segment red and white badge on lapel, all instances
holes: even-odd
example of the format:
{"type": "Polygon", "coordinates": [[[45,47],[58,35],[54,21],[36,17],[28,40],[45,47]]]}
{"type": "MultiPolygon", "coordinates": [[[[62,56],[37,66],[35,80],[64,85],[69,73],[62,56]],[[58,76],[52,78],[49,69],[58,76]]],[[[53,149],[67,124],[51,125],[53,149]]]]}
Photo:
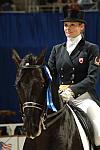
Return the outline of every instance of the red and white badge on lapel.
{"type": "Polygon", "coordinates": [[[97,57],[95,57],[95,63],[98,67],[100,64],[100,59],[97,55],[97,57]]]}
{"type": "Polygon", "coordinates": [[[79,58],[79,63],[82,64],[84,60],[83,58],[79,58]]]}

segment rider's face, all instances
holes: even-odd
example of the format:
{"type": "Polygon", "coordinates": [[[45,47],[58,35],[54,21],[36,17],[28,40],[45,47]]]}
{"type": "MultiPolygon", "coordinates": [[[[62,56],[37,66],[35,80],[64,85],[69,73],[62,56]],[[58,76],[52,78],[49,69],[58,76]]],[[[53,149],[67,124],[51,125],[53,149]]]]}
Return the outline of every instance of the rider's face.
{"type": "Polygon", "coordinates": [[[84,29],[84,23],[76,22],[64,22],[64,31],[66,36],[70,38],[73,38],[79,35],[84,29]]]}

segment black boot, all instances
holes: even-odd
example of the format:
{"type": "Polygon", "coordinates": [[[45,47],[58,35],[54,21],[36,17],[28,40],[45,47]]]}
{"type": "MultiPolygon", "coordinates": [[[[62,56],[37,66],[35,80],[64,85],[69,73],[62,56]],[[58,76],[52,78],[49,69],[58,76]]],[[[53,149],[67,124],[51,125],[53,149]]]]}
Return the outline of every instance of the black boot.
{"type": "Polygon", "coordinates": [[[96,150],[100,150],[100,146],[96,146],[96,150]]]}

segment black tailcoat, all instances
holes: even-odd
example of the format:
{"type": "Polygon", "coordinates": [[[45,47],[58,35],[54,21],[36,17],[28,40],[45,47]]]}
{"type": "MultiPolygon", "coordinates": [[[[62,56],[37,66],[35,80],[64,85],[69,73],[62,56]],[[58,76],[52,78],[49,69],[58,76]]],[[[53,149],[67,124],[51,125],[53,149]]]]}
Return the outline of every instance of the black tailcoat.
{"type": "Polygon", "coordinates": [[[99,70],[100,66],[99,59],[100,58],[99,53],[99,49],[97,45],[84,40],[85,39],[82,39],[71,54],[70,57],[66,48],[66,43],[59,44],[53,47],[48,62],[52,76],[53,76],[53,80],[60,85],[61,84],[65,84],[72,85],[70,86],[76,97],[77,97],[86,92],[89,92],[91,96],[94,100],[97,100],[98,98],[96,92],[96,86],[98,75],[99,70]]]}

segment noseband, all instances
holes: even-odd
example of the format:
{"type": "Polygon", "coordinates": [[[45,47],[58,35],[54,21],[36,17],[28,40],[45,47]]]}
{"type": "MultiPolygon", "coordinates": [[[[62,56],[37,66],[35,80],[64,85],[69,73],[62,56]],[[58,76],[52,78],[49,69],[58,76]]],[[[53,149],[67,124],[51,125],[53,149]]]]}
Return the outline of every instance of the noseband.
{"type": "Polygon", "coordinates": [[[24,109],[27,108],[35,108],[41,110],[42,110],[43,106],[37,103],[33,102],[25,102],[23,105],[23,111],[24,113],[24,109]]]}

